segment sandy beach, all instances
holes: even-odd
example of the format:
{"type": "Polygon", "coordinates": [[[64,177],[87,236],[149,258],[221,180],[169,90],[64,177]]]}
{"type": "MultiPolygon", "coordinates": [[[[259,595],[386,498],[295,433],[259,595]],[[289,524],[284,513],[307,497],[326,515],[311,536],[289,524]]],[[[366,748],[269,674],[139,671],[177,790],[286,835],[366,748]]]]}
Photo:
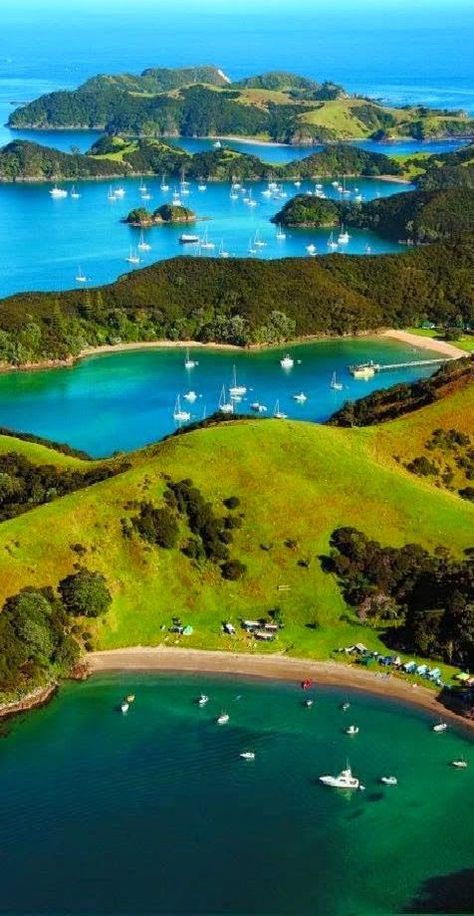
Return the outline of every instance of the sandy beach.
{"type": "Polygon", "coordinates": [[[391,338],[412,346],[418,349],[434,351],[452,358],[460,358],[470,355],[465,351],[448,342],[412,333],[407,331],[395,329],[390,329],[381,332],[379,336],[391,338]]]}
{"type": "Polygon", "coordinates": [[[445,709],[439,702],[434,691],[422,685],[416,685],[393,675],[386,676],[380,672],[371,672],[357,666],[330,661],[316,661],[277,655],[250,654],[165,647],[142,647],[141,646],[90,653],[85,661],[90,674],[126,671],[143,671],[192,672],[228,674],[298,682],[309,676],[317,684],[360,690],[418,706],[432,713],[435,718],[441,717],[455,721],[474,731],[474,722],[445,709]]]}

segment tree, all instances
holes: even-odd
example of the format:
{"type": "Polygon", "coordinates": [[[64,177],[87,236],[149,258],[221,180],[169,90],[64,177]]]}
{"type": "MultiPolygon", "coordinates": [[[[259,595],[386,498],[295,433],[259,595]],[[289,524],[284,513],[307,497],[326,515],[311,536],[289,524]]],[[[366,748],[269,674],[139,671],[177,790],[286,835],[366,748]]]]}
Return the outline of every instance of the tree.
{"type": "Polygon", "coordinates": [[[97,617],[107,612],[112,601],[112,597],[105,578],[102,574],[96,571],[91,571],[84,567],[76,573],[70,575],[59,583],[58,589],[65,608],[69,614],[76,616],[97,617]]]}

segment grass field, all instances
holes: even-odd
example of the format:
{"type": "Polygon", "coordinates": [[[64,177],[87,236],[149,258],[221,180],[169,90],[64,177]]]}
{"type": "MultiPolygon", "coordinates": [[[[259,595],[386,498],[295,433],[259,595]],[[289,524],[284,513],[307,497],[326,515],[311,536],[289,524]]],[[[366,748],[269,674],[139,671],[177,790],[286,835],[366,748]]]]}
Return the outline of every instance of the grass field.
{"type": "MultiPolygon", "coordinates": [[[[461,334],[460,338],[454,341],[454,345],[467,352],[470,353],[474,352],[474,334],[461,334]]],[[[411,333],[421,336],[433,339],[444,339],[440,333],[440,331],[435,329],[410,328],[406,329],[411,333]]]]}
{"type": "MultiPolygon", "coordinates": [[[[170,643],[176,638],[162,630],[176,613],[195,630],[185,644],[193,647],[246,649],[250,648],[240,630],[235,641],[220,634],[221,621],[260,616],[279,605],[287,623],[276,644],[267,651],[283,650],[295,655],[327,658],[334,648],[360,640],[373,648],[382,647],[377,632],[358,623],[345,606],[335,580],[321,570],[319,555],[327,553],[329,536],[336,526],[352,525],[388,545],[417,541],[432,549],[443,543],[459,555],[473,541],[474,509],[469,503],[408,473],[392,457],[403,452],[408,459],[435,426],[473,423],[474,387],[404,419],[376,428],[347,430],[287,421],[245,421],[198,431],[164,442],[131,456],[134,468],[116,477],[33,510],[0,526],[0,600],[26,586],[53,584],[73,570],[77,557],[70,545],[81,543],[86,549],[85,564],[106,574],[113,594],[113,605],[106,618],[94,625],[94,643],[97,648],[170,643]],[[164,473],[177,480],[190,476],[218,511],[224,513],[223,498],[234,495],[240,497],[244,526],[235,532],[231,554],[247,564],[247,575],[238,582],[224,582],[217,567],[207,564],[198,569],[178,550],[149,549],[135,534],[130,540],[122,536],[121,519],[136,514],[129,502],[150,499],[158,505],[165,487],[164,473]],[[284,545],[289,540],[297,542],[295,549],[284,545]],[[298,565],[309,560],[309,569],[298,565]]],[[[21,443],[18,447],[40,462],[48,458],[44,447],[21,443]]],[[[78,459],[53,456],[53,462],[67,464],[78,459]]]]}

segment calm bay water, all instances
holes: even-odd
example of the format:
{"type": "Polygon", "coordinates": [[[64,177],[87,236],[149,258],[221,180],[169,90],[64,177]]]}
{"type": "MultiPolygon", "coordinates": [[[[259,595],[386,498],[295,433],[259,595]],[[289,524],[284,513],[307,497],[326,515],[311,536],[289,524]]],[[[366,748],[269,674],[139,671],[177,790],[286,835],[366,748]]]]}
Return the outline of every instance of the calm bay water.
{"type": "MultiPolygon", "coordinates": [[[[144,202],[139,193],[140,180],[130,179],[120,182],[84,182],[77,185],[81,199],[52,199],[45,184],[0,186],[0,249],[5,254],[0,273],[0,296],[33,289],[46,290],[72,288],[80,265],[93,285],[111,281],[131,269],[126,259],[139,242],[140,232],[120,222],[132,208],[144,205],[152,209],[172,200],[172,184],[169,192],[160,191],[160,179],[146,181],[153,199],[144,202]],[[121,200],[108,201],[109,188],[121,185],[126,189],[126,196],[121,200]]],[[[306,245],[315,243],[320,254],[327,254],[328,230],[288,231],[285,241],[277,241],[270,219],[286,202],[261,196],[267,185],[259,182],[248,186],[259,206],[252,208],[243,202],[244,193],[235,201],[230,199],[229,183],[209,184],[205,192],[199,192],[195,184],[191,185],[189,196],[183,198],[183,203],[195,211],[198,217],[208,217],[210,221],[197,224],[189,230],[203,235],[206,229],[216,248],[205,252],[215,256],[222,241],[231,256],[246,256],[257,231],[267,247],[259,249],[259,257],[307,256],[306,245]]],[[[147,230],[147,238],[153,249],[141,254],[141,267],[154,261],[190,253],[190,247],[178,244],[183,226],[165,226],[147,230]]],[[[400,246],[367,231],[353,229],[351,241],[344,249],[349,253],[365,253],[368,245],[373,253],[400,251],[400,246]]],[[[348,190],[357,187],[366,200],[404,191],[410,186],[360,178],[346,181],[348,190]]],[[[337,199],[339,195],[329,182],[325,182],[327,196],[337,199]]],[[[289,198],[297,191],[292,182],[285,182],[284,189],[289,198]]],[[[305,182],[300,190],[314,190],[314,183],[305,182]]]]}
{"type": "Polygon", "coordinates": [[[383,372],[368,381],[355,381],[346,369],[351,363],[371,359],[383,363],[397,363],[431,356],[428,351],[419,351],[393,341],[366,338],[358,340],[341,339],[289,347],[296,363],[292,370],[284,371],[278,362],[289,348],[261,352],[194,350],[192,354],[199,366],[191,370],[184,369],[184,352],[181,348],[133,351],[97,356],[80,361],[75,367],[0,375],[0,426],[30,432],[84,449],[94,456],[106,456],[117,450],[131,450],[163,437],[176,429],[173,412],[177,395],[182,396],[181,406],[190,411],[194,420],[216,411],[222,386],[232,384],[233,364],[236,368],[238,382],[248,388],[247,397],[235,409],[249,414],[251,403],[257,401],[266,405],[271,416],[278,398],[280,410],[292,418],[313,421],[323,421],[348,399],[355,399],[379,388],[429,375],[434,367],[406,369],[383,372]],[[333,391],[329,385],[333,371],[345,387],[340,391],[333,391]],[[199,395],[194,404],[188,406],[183,396],[191,389],[199,395]],[[297,403],[292,396],[302,391],[309,397],[305,404],[297,403]]]}
{"type": "MultiPolygon", "coordinates": [[[[11,724],[10,736],[0,744],[1,820],[3,837],[0,911],[11,913],[186,913],[325,914],[331,916],[386,914],[404,912],[426,881],[450,875],[459,893],[469,894],[469,877],[458,874],[473,867],[474,825],[467,800],[472,798],[474,766],[458,772],[449,763],[461,754],[472,763],[472,741],[452,727],[444,736],[431,733],[431,717],[418,710],[366,695],[316,687],[314,708],[304,710],[298,685],[202,676],[140,675],[106,677],[64,687],[51,705],[11,724]],[[338,774],[348,757],[367,791],[348,794],[324,788],[317,781],[320,774],[338,774]],[[123,696],[132,691],[137,699],[126,716],[116,710],[123,696]],[[211,697],[208,706],[199,710],[193,701],[202,690],[211,697]],[[228,726],[218,728],[214,719],[225,708],[231,717],[228,726]],[[357,738],[347,738],[343,729],[353,721],[361,727],[357,738]],[[380,775],[397,775],[398,787],[381,786],[380,775]],[[246,762],[238,757],[243,750],[254,750],[256,761],[246,762]],[[339,705],[350,698],[351,711],[342,713],[339,705]]],[[[451,895],[452,912],[457,911],[455,892],[451,895]]]]}

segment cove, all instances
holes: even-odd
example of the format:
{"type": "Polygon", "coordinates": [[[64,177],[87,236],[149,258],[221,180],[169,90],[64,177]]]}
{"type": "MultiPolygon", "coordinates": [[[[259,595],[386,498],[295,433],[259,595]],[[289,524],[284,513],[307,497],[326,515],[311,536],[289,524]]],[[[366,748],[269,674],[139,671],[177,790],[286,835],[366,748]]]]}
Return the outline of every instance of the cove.
{"type": "Polygon", "coordinates": [[[261,351],[230,351],[201,348],[193,350],[192,356],[199,364],[192,370],[184,369],[185,351],[181,348],[128,351],[89,357],[68,368],[6,373],[0,376],[0,426],[35,434],[83,449],[96,458],[107,456],[118,450],[129,451],[162,438],[176,430],[173,413],[177,395],[196,421],[217,410],[222,385],[231,386],[235,364],[239,384],[248,388],[246,396],[236,408],[237,412],[250,413],[250,404],[257,401],[266,405],[268,415],[272,415],[277,399],[280,410],[293,419],[323,422],[348,399],[356,399],[376,389],[430,375],[434,367],[419,367],[382,372],[367,381],[355,381],[346,369],[350,364],[371,359],[381,363],[396,363],[439,355],[383,338],[342,338],[295,345],[261,351]],[[292,371],[283,371],[279,361],[289,351],[296,362],[292,371]],[[344,388],[336,391],[329,387],[334,371],[344,388]],[[189,407],[183,397],[191,389],[199,396],[189,407]],[[292,397],[301,391],[307,395],[306,403],[299,403],[292,397]]]}
{"type": "Polygon", "coordinates": [[[116,675],[65,685],[51,705],[10,723],[8,737],[0,743],[3,845],[0,910],[17,913],[214,913],[323,914],[338,916],[415,912],[419,896],[448,876],[453,908],[458,894],[468,895],[474,843],[474,826],[466,800],[473,796],[474,767],[458,772],[449,763],[461,754],[472,763],[472,741],[452,727],[442,736],[431,732],[432,717],[420,710],[386,699],[336,688],[314,687],[314,708],[304,709],[299,684],[204,675],[116,675]],[[346,795],[319,785],[319,775],[339,773],[347,759],[367,790],[346,795]],[[137,695],[127,715],[116,710],[124,694],[137,695]],[[361,732],[353,740],[343,732],[350,720],[358,723],[361,732]],[[396,774],[397,787],[381,786],[380,775],[396,774]],[[207,706],[199,710],[194,700],[203,690],[210,698],[207,706]],[[224,708],[231,718],[221,729],[214,722],[224,708]],[[251,748],[256,760],[245,762],[238,755],[251,748]],[[347,700],[352,705],[347,713],[339,707],[347,700]]]}

